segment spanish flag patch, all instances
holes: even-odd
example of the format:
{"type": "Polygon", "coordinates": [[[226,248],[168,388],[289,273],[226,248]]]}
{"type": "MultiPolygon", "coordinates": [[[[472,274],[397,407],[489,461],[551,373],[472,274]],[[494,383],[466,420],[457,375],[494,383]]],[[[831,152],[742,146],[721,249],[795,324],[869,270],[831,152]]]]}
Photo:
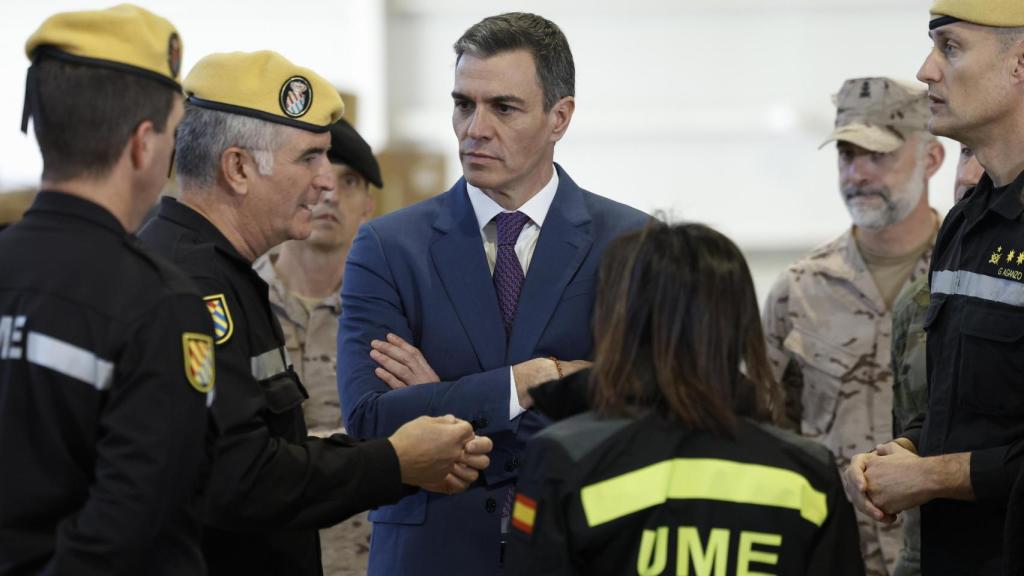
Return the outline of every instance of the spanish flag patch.
{"type": "Polygon", "coordinates": [[[536,514],[537,504],[535,500],[517,492],[511,522],[513,527],[528,535],[532,535],[536,514]]]}

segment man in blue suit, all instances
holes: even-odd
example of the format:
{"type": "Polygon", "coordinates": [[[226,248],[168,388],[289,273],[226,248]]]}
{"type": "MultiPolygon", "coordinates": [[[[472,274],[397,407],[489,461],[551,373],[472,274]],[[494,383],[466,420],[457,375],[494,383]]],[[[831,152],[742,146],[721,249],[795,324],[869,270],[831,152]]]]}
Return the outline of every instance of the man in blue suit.
{"type": "Polygon", "coordinates": [[[607,242],[622,233],[645,225],[646,214],[580,189],[553,159],[555,146],[568,129],[574,109],[574,64],[566,38],[554,23],[533,14],[513,13],[485,19],[467,30],[457,43],[453,119],[464,175],[447,193],[363,225],[351,248],[343,285],[339,343],[339,387],[347,428],[355,436],[382,436],[419,415],[453,414],[472,422],[478,433],[493,438],[492,463],[475,486],[458,496],[422,492],[370,514],[374,523],[369,574],[472,576],[499,574],[519,459],[526,440],[547,423],[531,410],[528,389],[585,367],[592,350],[590,319],[598,262],[607,242]]]}

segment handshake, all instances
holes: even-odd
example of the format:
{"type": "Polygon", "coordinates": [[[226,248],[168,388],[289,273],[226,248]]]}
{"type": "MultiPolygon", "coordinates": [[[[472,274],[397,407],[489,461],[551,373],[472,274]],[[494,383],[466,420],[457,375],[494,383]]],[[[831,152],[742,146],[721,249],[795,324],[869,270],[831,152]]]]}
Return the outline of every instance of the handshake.
{"type": "Polygon", "coordinates": [[[437,417],[422,416],[403,425],[388,438],[398,456],[402,482],[407,485],[416,486],[427,490],[451,495],[466,490],[479,476],[480,471],[486,469],[490,462],[487,454],[494,448],[490,438],[476,436],[470,424],[451,415],[437,417]]]}

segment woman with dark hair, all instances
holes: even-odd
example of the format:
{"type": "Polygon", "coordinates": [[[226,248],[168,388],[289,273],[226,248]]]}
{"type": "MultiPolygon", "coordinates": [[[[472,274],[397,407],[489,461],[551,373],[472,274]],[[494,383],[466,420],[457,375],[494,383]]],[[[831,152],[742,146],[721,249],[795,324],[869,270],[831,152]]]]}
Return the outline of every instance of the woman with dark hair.
{"type": "Polygon", "coordinates": [[[514,575],[581,574],[691,574],[703,576],[748,575],[863,575],[855,518],[827,449],[772,426],[782,402],[770,373],[752,279],[743,256],[729,239],[702,224],[667,225],[658,223],[611,242],[602,259],[594,312],[595,360],[589,379],[591,411],[559,422],[535,437],[528,445],[514,506],[507,573],[514,575]]]}

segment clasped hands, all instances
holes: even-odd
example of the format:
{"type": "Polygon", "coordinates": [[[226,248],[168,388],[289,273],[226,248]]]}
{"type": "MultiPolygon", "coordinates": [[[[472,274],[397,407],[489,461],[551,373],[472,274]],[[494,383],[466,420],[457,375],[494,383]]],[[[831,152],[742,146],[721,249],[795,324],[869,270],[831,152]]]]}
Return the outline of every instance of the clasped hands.
{"type": "MultiPolygon", "coordinates": [[[[878,521],[891,524],[902,511],[919,506],[937,497],[960,497],[953,493],[945,494],[944,489],[950,477],[948,466],[960,467],[964,464],[963,455],[924,458],[917,455],[912,443],[904,438],[878,445],[875,451],[856,455],[845,471],[844,484],[848,498],[857,509],[878,521]]],[[[953,470],[953,476],[960,478],[963,470],[953,470]]]]}

